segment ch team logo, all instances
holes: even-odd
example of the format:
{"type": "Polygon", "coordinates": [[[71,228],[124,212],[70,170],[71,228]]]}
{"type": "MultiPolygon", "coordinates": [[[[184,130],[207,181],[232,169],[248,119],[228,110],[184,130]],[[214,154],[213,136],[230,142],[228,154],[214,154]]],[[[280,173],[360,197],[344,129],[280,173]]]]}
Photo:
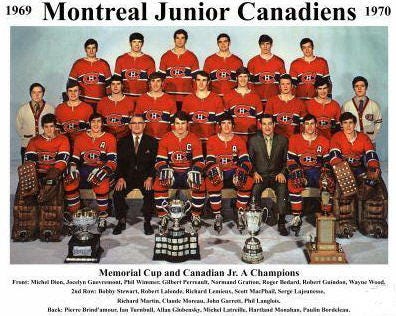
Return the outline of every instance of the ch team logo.
{"type": "Polygon", "coordinates": [[[79,121],[77,120],[71,120],[67,121],[62,124],[63,130],[67,133],[71,133],[75,132],[79,130],[79,121]]]}
{"type": "Polygon", "coordinates": [[[82,156],[84,162],[88,164],[89,165],[94,164],[98,162],[99,162],[100,158],[100,151],[98,150],[91,150],[84,152],[82,156]]]}
{"type": "Polygon", "coordinates": [[[271,84],[275,82],[275,78],[274,73],[270,72],[263,72],[259,74],[259,82],[263,84],[271,84]]]}
{"type": "Polygon", "coordinates": [[[250,114],[250,106],[244,105],[236,105],[234,108],[234,115],[237,117],[248,117],[250,114]]]}
{"type": "Polygon", "coordinates": [[[170,158],[173,163],[183,163],[187,161],[186,153],[182,151],[175,151],[174,153],[173,151],[170,158]]]}
{"type": "Polygon", "coordinates": [[[218,155],[217,158],[217,162],[221,165],[223,169],[232,167],[232,162],[233,160],[231,155],[218,155]]]}
{"type": "Polygon", "coordinates": [[[361,156],[355,155],[348,155],[350,156],[345,156],[345,158],[350,165],[354,167],[360,166],[361,162],[361,156]]]}
{"type": "Polygon", "coordinates": [[[162,117],[162,111],[154,110],[150,110],[146,112],[146,119],[150,122],[157,122],[161,121],[162,117]]]}
{"type": "Polygon", "coordinates": [[[141,71],[137,69],[129,69],[125,71],[125,78],[128,80],[137,80],[141,77],[140,76],[141,71]]]}
{"type": "Polygon", "coordinates": [[[208,122],[209,114],[207,111],[195,111],[192,117],[192,121],[196,123],[204,123],[208,122]]]}
{"type": "Polygon", "coordinates": [[[216,71],[216,79],[220,81],[227,81],[231,79],[231,71],[227,69],[220,69],[216,71]]]}
{"type": "Polygon", "coordinates": [[[279,113],[276,118],[277,123],[281,125],[291,125],[293,122],[293,114],[288,112],[282,112],[284,113],[279,113]]]}
{"type": "Polygon", "coordinates": [[[99,80],[99,74],[94,72],[92,72],[84,75],[82,79],[82,82],[87,85],[91,85],[98,84],[99,80]]]}
{"type": "Polygon", "coordinates": [[[302,82],[306,84],[314,84],[316,77],[316,73],[312,72],[305,72],[307,73],[303,73],[301,79],[302,77],[302,82]]]}
{"type": "Polygon", "coordinates": [[[121,123],[122,115],[116,114],[111,114],[107,116],[106,121],[107,125],[109,126],[116,127],[114,126],[119,126],[123,125],[121,123]]]}
{"type": "Polygon", "coordinates": [[[179,66],[181,67],[172,67],[170,70],[170,76],[174,78],[181,78],[185,76],[185,67],[179,66]]]}
{"type": "Polygon", "coordinates": [[[366,120],[370,121],[374,121],[374,115],[372,114],[366,114],[365,117],[366,120]]]}
{"type": "Polygon", "coordinates": [[[331,126],[331,119],[327,117],[321,116],[323,117],[318,117],[317,119],[319,128],[324,129],[329,129],[331,126]]]}
{"type": "Polygon", "coordinates": [[[55,163],[55,161],[56,153],[52,152],[38,152],[38,160],[41,164],[50,165],[54,163],[55,163]]]}
{"type": "Polygon", "coordinates": [[[313,154],[309,153],[308,153],[300,156],[299,160],[300,160],[301,165],[309,167],[312,167],[316,165],[318,160],[317,161],[317,156],[313,154]]]}

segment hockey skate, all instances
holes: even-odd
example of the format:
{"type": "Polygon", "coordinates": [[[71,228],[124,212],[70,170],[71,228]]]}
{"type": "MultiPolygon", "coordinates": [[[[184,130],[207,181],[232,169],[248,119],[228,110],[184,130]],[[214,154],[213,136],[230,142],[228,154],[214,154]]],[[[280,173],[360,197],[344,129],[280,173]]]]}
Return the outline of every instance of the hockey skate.
{"type": "Polygon", "coordinates": [[[298,236],[302,225],[302,220],[300,215],[294,215],[293,219],[292,219],[290,228],[295,234],[295,236],[298,236]]]}
{"type": "Polygon", "coordinates": [[[223,227],[223,218],[221,214],[216,214],[214,224],[214,229],[219,235],[223,227]]]}

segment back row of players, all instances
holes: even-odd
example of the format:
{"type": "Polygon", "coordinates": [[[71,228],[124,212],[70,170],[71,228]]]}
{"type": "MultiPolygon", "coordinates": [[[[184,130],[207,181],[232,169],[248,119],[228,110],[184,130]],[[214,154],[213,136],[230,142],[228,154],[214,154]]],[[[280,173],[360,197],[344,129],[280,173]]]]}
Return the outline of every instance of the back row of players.
{"type": "MultiPolygon", "coordinates": [[[[61,131],[69,136],[73,157],[66,174],[66,198],[69,212],[76,211],[80,206],[77,176],[79,164],[90,167],[79,176],[92,185],[96,194],[99,211],[105,216],[107,211],[111,177],[116,168],[117,158],[116,142],[112,134],[119,140],[130,135],[128,125],[133,117],[139,121],[134,124],[144,124],[145,133],[160,141],[156,163],[158,176],[154,185],[156,206],[160,216],[166,189],[179,182],[189,183],[193,193],[193,225],[199,226],[199,217],[205,196],[205,182],[202,177],[206,168],[206,184],[212,209],[216,215],[215,228],[221,230],[221,189],[224,176],[232,180],[238,191],[237,208],[241,210],[245,209],[254,182],[259,183],[263,175],[254,173],[252,179],[252,168],[245,142],[256,133],[257,127],[266,135],[265,126],[274,124],[276,134],[290,138],[289,161],[296,161],[289,166],[289,189],[295,225],[301,225],[301,188],[308,183],[300,171],[327,165],[329,151],[332,147],[334,159],[348,159],[353,167],[368,165],[374,169],[370,177],[379,177],[379,164],[370,139],[365,135],[355,132],[355,127],[363,129],[373,140],[380,127],[381,115],[377,105],[365,95],[368,84],[364,77],[356,77],[352,84],[357,96],[344,106],[344,110],[349,113],[344,121],[352,121],[353,126],[347,134],[345,126],[342,133],[332,139],[335,143],[329,146],[329,138],[339,130],[340,105],[328,97],[331,88],[327,64],[324,59],[313,56],[313,43],[309,38],[300,41],[304,56],[291,64],[299,70],[293,77],[285,73],[283,61],[271,53],[272,39],[266,35],[260,36],[259,43],[263,53],[248,62],[253,71],[241,66],[233,70],[229,64],[230,58],[241,61],[229,52],[229,36],[221,33],[218,40],[220,51],[207,59],[204,67],[209,67],[208,72],[198,70],[198,65],[189,67],[184,59],[197,61],[195,56],[185,48],[187,33],[181,29],[174,33],[175,48],[162,56],[160,68],[164,72],[154,72],[155,68],[141,69],[149,58],[141,52],[144,37],[138,33],[131,34],[130,39],[132,51],[119,57],[116,63],[115,75],[109,78],[110,72],[94,72],[98,65],[107,65],[104,61],[96,58],[97,42],[89,39],[85,44],[87,58],[78,60],[73,66],[67,88],[67,100],[56,108],[55,113],[61,131]],[[257,70],[278,61],[283,65],[279,71],[257,70]],[[111,134],[101,132],[104,124],[111,134]],[[177,101],[184,112],[177,112],[177,101]],[[221,61],[226,64],[221,69],[217,66],[221,61]],[[104,96],[108,85],[110,96],[104,96]],[[170,133],[172,121],[175,129],[170,133]],[[309,65],[315,68],[304,71],[309,65]],[[305,127],[300,135],[302,122],[305,127]],[[268,60],[262,57],[269,53],[268,60]],[[304,102],[300,99],[312,97],[304,102]],[[177,127],[185,123],[185,128],[177,127]],[[80,97],[89,103],[81,102],[80,97]],[[240,137],[229,136],[235,133],[240,137]],[[200,139],[197,143],[194,134],[200,139]],[[94,110],[100,115],[93,114],[94,110]]],[[[34,135],[24,134],[23,123],[29,109],[33,116],[35,135],[39,130],[38,119],[44,114],[46,105],[43,101],[44,88],[39,84],[33,84],[30,89],[32,101],[20,109],[17,119],[17,126],[24,142],[34,135]]],[[[55,155],[47,158],[40,146],[47,140],[44,129],[44,138],[36,137],[29,144],[25,156],[27,160],[39,161],[48,167],[52,165],[59,153],[67,153],[66,149],[54,151],[55,155]]],[[[275,175],[275,182],[286,184],[286,169],[275,175]]],[[[313,173],[317,185],[320,175],[326,176],[330,173],[328,167],[313,173]]],[[[284,213],[279,218],[279,232],[285,234],[284,213]]],[[[266,148],[269,157],[272,145],[266,148]]],[[[67,163],[66,154],[61,160],[67,163]]],[[[253,170],[262,168],[256,165],[253,170]]]]}

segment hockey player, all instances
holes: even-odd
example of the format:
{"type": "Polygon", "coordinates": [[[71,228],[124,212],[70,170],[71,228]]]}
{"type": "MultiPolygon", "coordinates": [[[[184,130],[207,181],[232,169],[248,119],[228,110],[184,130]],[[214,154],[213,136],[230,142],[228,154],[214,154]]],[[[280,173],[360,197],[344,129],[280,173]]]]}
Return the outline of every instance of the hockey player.
{"type": "Polygon", "coordinates": [[[101,59],[96,56],[98,49],[98,42],[94,39],[89,39],[84,43],[84,47],[87,57],[81,58],[74,62],[69,75],[69,80],[76,81],[78,82],[81,90],[81,100],[89,104],[95,109],[97,102],[106,95],[106,88],[108,85],[108,81],[111,76],[111,71],[108,62],[103,59],[101,59]]]}
{"type": "Polygon", "coordinates": [[[275,55],[271,52],[273,44],[273,39],[268,35],[262,34],[259,39],[260,54],[250,59],[247,66],[248,69],[251,74],[251,83],[253,84],[255,92],[259,95],[263,106],[265,108],[266,103],[269,98],[278,94],[279,92],[279,79],[281,75],[286,73],[284,61],[279,57],[275,55]]]}
{"type": "Polygon", "coordinates": [[[173,116],[177,110],[174,98],[168,94],[163,92],[164,75],[160,72],[155,72],[149,75],[149,79],[150,91],[142,95],[138,98],[135,113],[137,115],[141,115],[146,123],[145,133],[159,140],[168,132],[171,130],[171,121],[173,116]]]}
{"type": "Polygon", "coordinates": [[[193,89],[192,80],[194,74],[199,68],[199,63],[196,55],[192,52],[186,49],[186,43],[188,38],[188,34],[184,29],[180,29],[174,32],[174,48],[163,54],[160,61],[159,71],[165,74],[166,76],[164,87],[164,91],[174,96],[175,96],[176,104],[179,111],[181,108],[184,97],[192,93],[193,89]]]}
{"type": "Polygon", "coordinates": [[[293,83],[296,88],[296,97],[303,99],[309,99],[315,97],[315,90],[314,85],[316,78],[326,78],[330,84],[330,77],[328,63],[324,58],[320,57],[314,55],[314,45],[312,40],[308,38],[303,38],[300,42],[300,47],[303,53],[303,57],[298,58],[291,63],[290,69],[289,73],[293,79],[293,83]]]}
{"type": "MultiPolygon", "coordinates": [[[[305,187],[318,187],[328,192],[333,196],[335,188],[335,183],[331,175],[331,168],[329,164],[329,141],[326,137],[317,134],[317,120],[312,114],[307,114],[303,119],[303,133],[291,136],[289,142],[288,157],[287,164],[289,173],[288,184],[292,213],[294,217],[292,220],[291,228],[297,235],[302,223],[303,202],[301,193],[305,187]]],[[[331,201],[322,205],[322,211],[328,214],[331,210],[331,201]]]]}
{"type": "Polygon", "coordinates": [[[60,131],[68,136],[72,146],[76,137],[84,131],[86,130],[89,125],[88,122],[89,117],[92,115],[93,111],[92,107],[87,104],[79,99],[80,91],[78,83],[75,81],[69,81],[67,85],[67,91],[68,101],[65,102],[58,105],[55,110],[55,114],[60,127],[60,131]]]}
{"type": "Polygon", "coordinates": [[[182,111],[178,111],[174,117],[174,130],[168,133],[160,140],[158,150],[155,167],[158,176],[155,179],[153,188],[156,207],[158,216],[161,218],[161,232],[167,231],[168,220],[166,212],[161,208],[169,196],[168,191],[171,188],[190,188],[192,201],[192,225],[195,229],[199,229],[201,223],[200,218],[201,212],[203,208],[205,199],[205,185],[202,175],[205,165],[203,156],[201,143],[198,137],[192,133],[188,131],[188,114],[182,111]]]}
{"type": "Polygon", "coordinates": [[[312,115],[316,117],[317,121],[317,129],[319,133],[325,137],[330,140],[331,136],[336,132],[340,130],[339,117],[341,113],[341,109],[338,102],[328,97],[330,88],[329,83],[326,78],[319,78],[314,84],[316,92],[316,97],[305,102],[307,112],[312,115]]]}
{"type": "MultiPolygon", "coordinates": [[[[359,228],[362,233],[366,235],[373,235],[376,237],[387,237],[388,231],[387,220],[387,191],[384,183],[380,176],[381,172],[379,160],[372,143],[367,135],[361,132],[356,131],[357,118],[351,112],[345,112],[341,114],[340,119],[342,130],[333,136],[330,143],[330,163],[334,168],[339,163],[343,161],[347,161],[356,179],[358,189],[358,210],[359,228]]],[[[337,218],[336,229],[339,237],[351,237],[356,227],[356,221],[354,197],[344,197],[340,192],[336,192],[337,208],[334,209],[337,218]]]]}
{"type": "Polygon", "coordinates": [[[344,103],[342,107],[342,112],[350,112],[358,119],[357,121],[356,130],[364,133],[368,135],[373,144],[375,149],[376,136],[379,132],[381,128],[382,120],[382,116],[381,112],[380,107],[375,101],[370,99],[367,95],[368,82],[367,79],[361,76],[356,76],[352,82],[352,86],[355,92],[355,96],[350,100],[344,103]]]}
{"type": "Polygon", "coordinates": [[[303,102],[292,94],[292,79],[290,75],[285,74],[280,77],[280,94],[270,98],[265,109],[265,113],[273,115],[276,122],[275,133],[283,135],[288,138],[294,134],[298,134],[300,130],[300,125],[301,119],[305,116],[306,112],[305,106],[303,102]]]}
{"type": "Polygon", "coordinates": [[[256,133],[257,129],[257,119],[259,119],[263,112],[262,105],[260,101],[260,97],[253,91],[249,89],[248,85],[250,73],[246,67],[241,67],[236,71],[237,87],[224,96],[225,110],[228,111],[232,116],[235,123],[234,133],[242,138],[247,143],[248,138],[256,133]]]}
{"type": "Polygon", "coordinates": [[[43,133],[34,137],[29,141],[25,155],[25,163],[18,169],[20,177],[14,205],[14,218],[12,238],[17,241],[35,240],[38,227],[39,235],[41,240],[52,241],[59,241],[62,227],[63,217],[63,187],[60,180],[63,172],[66,168],[70,153],[70,148],[68,139],[63,135],[56,135],[56,118],[54,114],[48,113],[43,116],[41,120],[41,125],[43,133]],[[39,185],[35,187],[35,182],[39,185]],[[31,172],[30,176],[27,172],[31,172]]]}
{"type": "Polygon", "coordinates": [[[73,155],[69,164],[64,181],[66,194],[67,210],[72,213],[80,209],[80,197],[79,188],[85,189],[90,188],[95,192],[98,211],[98,216],[100,219],[98,230],[102,233],[106,228],[106,218],[108,215],[108,202],[110,187],[114,172],[116,168],[117,162],[116,140],[112,134],[102,131],[104,119],[101,115],[96,113],[91,115],[89,119],[90,126],[90,130],[81,134],[76,138],[73,150],[73,155]]]}
{"type": "Polygon", "coordinates": [[[246,142],[241,138],[233,133],[234,122],[233,118],[228,112],[219,117],[220,132],[216,135],[210,137],[207,144],[206,171],[206,180],[205,178],[206,187],[209,197],[210,206],[215,217],[214,228],[219,234],[222,229],[222,205],[221,200],[222,198],[221,191],[224,186],[235,187],[237,191],[237,199],[236,203],[237,215],[237,227],[241,232],[244,228],[243,215],[250,197],[253,184],[253,179],[249,174],[252,168],[246,146],[246,142]]]}
{"type": "Polygon", "coordinates": [[[218,117],[224,113],[224,108],[222,100],[217,94],[208,90],[209,84],[209,74],[204,71],[200,71],[196,73],[194,80],[196,91],[192,94],[185,97],[182,107],[184,112],[186,112],[189,116],[189,130],[197,136],[199,137],[202,143],[204,156],[206,152],[206,142],[209,137],[216,134],[216,124],[218,117]]]}
{"type": "Polygon", "coordinates": [[[217,44],[219,48],[218,52],[206,58],[203,69],[206,72],[210,75],[211,87],[211,91],[219,95],[219,96],[223,96],[231,90],[236,86],[236,80],[235,71],[239,68],[243,66],[243,62],[239,57],[235,55],[230,52],[230,47],[231,41],[229,35],[224,33],[222,33],[217,36],[217,44]]]}
{"type": "Polygon", "coordinates": [[[97,106],[97,113],[101,114],[105,119],[105,124],[109,132],[115,136],[117,140],[127,135],[129,135],[130,131],[128,126],[130,118],[134,111],[134,105],[132,97],[123,94],[122,89],[123,85],[122,78],[117,75],[113,75],[110,81],[110,85],[111,95],[105,97],[101,99],[97,106]]]}
{"type": "Polygon", "coordinates": [[[137,98],[148,91],[148,76],[155,71],[155,62],[152,57],[142,52],[142,48],[144,43],[144,36],[140,33],[132,33],[129,37],[129,42],[131,47],[131,51],[119,56],[116,61],[114,73],[122,77],[123,83],[124,93],[129,96],[133,97],[134,102],[136,102],[137,98]]]}

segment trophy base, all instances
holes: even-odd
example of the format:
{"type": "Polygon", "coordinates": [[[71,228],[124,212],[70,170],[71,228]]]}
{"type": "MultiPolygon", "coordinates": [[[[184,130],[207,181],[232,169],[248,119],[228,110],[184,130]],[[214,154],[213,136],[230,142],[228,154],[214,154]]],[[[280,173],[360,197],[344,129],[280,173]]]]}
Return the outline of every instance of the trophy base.
{"type": "Polygon", "coordinates": [[[172,262],[183,262],[189,260],[200,260],[200,254],[198,240],[198,235],[196,234],[187,233],[184,229],[174,230],[172,228],[165,234],[155,234],[155,242],[153,260],[158,260],[172,262]]]}
{"type": "Polygon", "coordinates": [[[79,240],[77,237],[73,235],[68,244],[69,248],[68,255],[64,262],[67,263],[99,263],[101,256],[103,252],[103,248],[100,247],[100,234],[92,234],[92,239],[88,240],[79,240]]]}
{"type": "Polygon", "coordinates": [[[242,251],[242,253],[241,260],[246,263],[251,264],[255,264],[260,263],[264,260],[264,256],[262,248],[260,242],[257,238],[253,237],[249,237],[245,242],[245,245],[242,251]]]}
{"type": "Polygon", "coordinates": [[[311,264],[344,264],[348,263],[346,259],[345,253],[342,251],[338,243],[335,243],[335,249],[322,250],[318,249],[318,245],[314,242],[310,242],[306,244],[308,255],[310,265],[311,264]]]}

